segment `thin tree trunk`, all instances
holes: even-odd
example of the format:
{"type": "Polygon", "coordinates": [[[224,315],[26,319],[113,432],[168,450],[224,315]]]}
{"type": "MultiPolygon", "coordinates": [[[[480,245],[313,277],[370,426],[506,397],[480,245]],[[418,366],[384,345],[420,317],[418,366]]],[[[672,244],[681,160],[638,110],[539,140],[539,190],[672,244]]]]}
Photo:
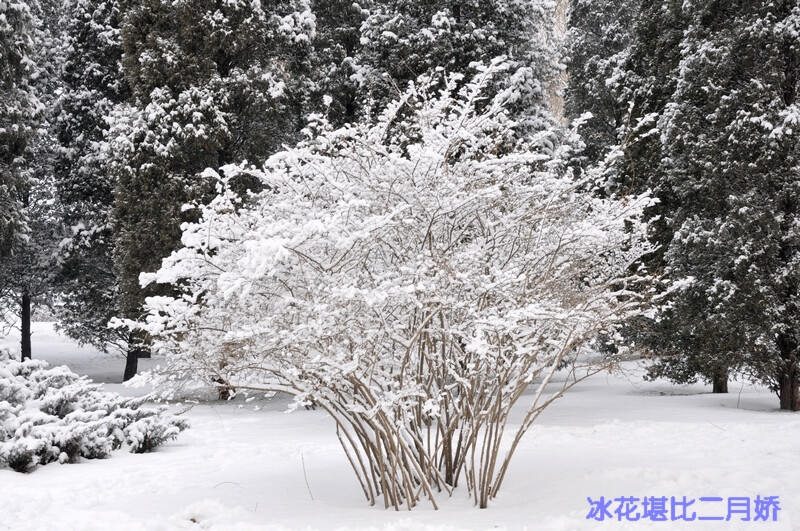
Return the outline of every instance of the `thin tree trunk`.
{"type": "Polygon", "coordinates": [[[713,388],[712,393],[728,393],[728,377],[727,372],[719,374],[715,374],[712,380],[712,384],[713,388]]]}
{"type": "Polygon", "coordinates": [[[127,381],[134,377],[137,373],[138,369],[138,361],[139,355],[138,348],[133,345],[129,345],[126,358],[126,363],[124,372],[123,381],[127,381]]]}
{"type": "Polygon", "coordinates": [[[31,335],[31,300],[30,293],[25,289],[22,294],[21,299],[21,352],[22,360],[30,359],[32,358],[31,335]]]}
{"type": "Polygon", "coordinates": [[[128,381],[136,375],[138,370],[138,360],[141,358],[150,358],[150,351],[147,343],[144,342],[141,334],[131,333],[129,336],[125,370],[124,372],[123,381],[128,381]]]}

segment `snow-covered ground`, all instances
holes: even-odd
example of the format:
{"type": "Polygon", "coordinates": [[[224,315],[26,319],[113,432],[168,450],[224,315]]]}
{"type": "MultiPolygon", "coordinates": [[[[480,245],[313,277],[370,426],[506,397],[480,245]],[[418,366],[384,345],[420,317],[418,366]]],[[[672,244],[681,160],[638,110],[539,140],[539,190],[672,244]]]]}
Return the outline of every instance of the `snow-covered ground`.
{"type": "MultiPolygon", "coordinates": [[[[800,529],[800,415],[777,411],[777,398],[762,388],[734,382],[728,395],[711,395],[703,385],[683,387],[641,381],[641,369],[630,365],[626,374],[601,374],[574,388],[547,411],[523,441],[499,497],[485,510],[474,508],[462,489],[435,511],[424,505],[409,513],[367,506],[329,421],[321,411],[300,411],[285,415],[286,399],[259,402],[198,404],[182,414],[192,422],[192,428],[153,454],[135,455],[118,452],[111,458],[70,465],[49,464],[27,475],[0,469],[0,530],[139,530],[206,529],[222,530],[303,529],[364,529],[387,530],[489,529],[571,530],[576,529],[685,529],[689,530],[800,529]],[[657,496],[697,499],[692,509],[700,516],[725,516],[728,498],[759,496],[779,496],[780,506],[776,522],[742,521],[739,513],[730,521],[632,521],[586,520],[590,507],[588,499],[657,496]],[[700,502],[700,497],[722,497],[724,502],[700,502]]],[[[34,355],[106,383],[106,388],[128,395],[143,392],[119,384],[125,360],[100,354],[56,335],[49,324],[35,324],[34,355]]],[[[0,339],[0,344],[16,344],[16,337],[0,339]]]]}

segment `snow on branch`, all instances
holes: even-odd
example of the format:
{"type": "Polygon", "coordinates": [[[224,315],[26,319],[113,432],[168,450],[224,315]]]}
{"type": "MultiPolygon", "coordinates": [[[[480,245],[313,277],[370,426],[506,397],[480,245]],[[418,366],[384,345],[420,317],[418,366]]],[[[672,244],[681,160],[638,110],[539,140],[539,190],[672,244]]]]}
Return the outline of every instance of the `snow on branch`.
{"type": "Polygon", "coordinates": [[[484,97],[502,64],[490,64],[466,84],[452,79],[432,94],[423,81],[413,86],[372,125],[356,124],[332,131],[323,121],[310,127],[316,134],[300,146],[274,155],[257,174],[265,186],[260,194],[241,195],[225,185],[240,172],[255,173],[251,168],[223,167],[219,195],[202,210],[200,222],[183,226],[183,248],[164,261],[161,271],[141,277],[143,282],[170,282],[180,291],[176,296],[151,298],[146,326],[169,361],[163,372],[152,376],[168,398],[179,386],[199,382],[228,389],[278,391],[294,394],[296,406],[315,404],[336,419],[338,435],[369,502],[408,508],[463,484],[482,508],[497,494],[515,446],[542,409],[576,382],[612,363],[584,346],[602,335],[614,336],[618,324],[642,311],[630,267],[648,248],[639,214],[652,200],[646,195],[606,200],[591,193],[593,176],[574,177],[563,158],[577,145],[574,133],[545,130],[539,138],[519,141],[501,96],[484,97]],[[501,443],[511,409],[521,401],[525,415],[509,449],[501,443]],[[542,138],[561,139],[561,146],[543,146],[542,138]]]}
{"type": "Polygon", "coordinates": [[[0,348],[0,468],[7,467],[20,472],[30,472],[40,465],[56,461],[60,463],[75,462],[81,458],[92,459],[110,457],[112,451],[126,445],[133,453],[145,453],[176,437],[180,432],[188,427],[186,421],[162,414],[163,408],[141,408],[144,399],[124,398],[114,393],[103,391],[101,386],[71,372],[65,366],[49,368],[46,362],[35,360],[16,361],[7,350],[0,348]]]}

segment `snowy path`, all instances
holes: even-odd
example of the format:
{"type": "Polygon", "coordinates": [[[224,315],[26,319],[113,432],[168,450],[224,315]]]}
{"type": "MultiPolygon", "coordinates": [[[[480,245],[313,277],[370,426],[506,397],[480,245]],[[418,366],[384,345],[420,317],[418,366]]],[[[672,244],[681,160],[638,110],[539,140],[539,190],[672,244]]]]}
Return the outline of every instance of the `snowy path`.
{"type": "MultiPolygon", "coordinates": [[[[284,414],[285,400],[273,400],[258,411],[232,403],[196,406],[185,413],[193,427],[154,454],[136,455],[118,452],[111,459],[70,465],[51,464],[27,475],[0,469],[0,529],[26,530],[319,529],[425,530],[430,529],[526,529],[535,530],[604,529],[800,530],[800,452],[800,414],[777,412],[777,399],[765,390],[732,382],[730,395],[710,395],[703,386],[678,387],[659,382],[647,383],[634,376],[599,375],[572,390],[546,413],[522,443],[500,495],[487,511],[474,508],[461,490],[437,512],[423,505],[409,514],[367,506],[333,432],[331,422],[319,410],[284,414]],[[749,497],[781,496],[777,522],[741,522],[738,514],[729,522],[586,521],[589,505],[586,498],[630,496],[749,497]]],[[[34,355],[106,382],[118,381],[125,361],[80,348],[54,334],[48,325],[36,324],[34,355]]],[[[106,387],[127,394],[137,392],[110,382],[106,387]]],[[[716,513],[714,503],[705,503],[705,513],[716,513]]]]}

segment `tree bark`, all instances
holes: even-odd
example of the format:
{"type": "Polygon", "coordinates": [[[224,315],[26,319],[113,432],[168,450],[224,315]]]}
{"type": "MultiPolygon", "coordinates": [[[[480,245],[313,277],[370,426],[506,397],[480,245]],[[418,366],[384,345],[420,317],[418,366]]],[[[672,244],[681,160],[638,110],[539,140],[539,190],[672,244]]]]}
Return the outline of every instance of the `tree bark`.
{"type": "Polygon", "coordinates": [[[131,333],[129,336],[125,370],[123,377],[123,382],[131,379],[137,374],[138,368],[138,360],[141,358],[150,358],[150,350],[147,345],[142,339],[140,334],[131,333]]]}
{"type": "Polygon", "coordinates": [[[779,396],[781,410],[796,411],[800,411],[800,382],[798,382],[798,377],[796,369],[793,364],[784,376],[780,379],[779,396]]]}
{"type": "MultiPolygon", "coordinates": [[[[784,372],[779,378],[779,398],[781,410],[800,411],[800,374],[798,374],[798,346],[796,340],[792,340],[785,333],[778,336],[778,345],[786,368],[784,372]]],[[[783,56],[786,60],[782,85],[785,108],[789,108],[796,103],[798,94],[797,90],[800,73],[800,66],[792,49],[793,43],[787,40],[783,48],[783,56]]],[[[787,223],[797,219],[797,208],[795,196],[787,192],[785,204],[781,210],[785,213],[784,218],[787,223]]],[[[785,242],[781,247],[780,258],[784,264],[791,263],[795,255],[785,242]]],[[[797,3],[789,2],[779,4],[781,11],[780,16],[787,19],[797,3]]],[[[797,286],[793,285],[788,296],[796,296],[797,286]]],[[[789,227],[784,229],[784,234],[790,234],[793,229],[789,227]]],[[[793,315],[795,324],[797,315],[793,315]]]]}
{"type": "Polygon", "coordinates": [[[722,374],[715,374],[712,380],[712,384],[713,388],[712,393],[728,393],[728,376],[726,372],[722,374]]]}
{"type": "Polygon", "coordinates": [[[135,346],[131,345],[128,348],[126,359],[126,363],[124,372],[123,381],[127,381],[134,377],[137,373],[138,369],[138,359],[139,357],[138,350],[135,346]]]}
{"type": "Polygon", "coordinates": [[[786,334],[779,334],[777,338],[777,345],[779,349],[782,360],[782,373],[778,375],[779,391],[780,410],[800,411],[800,375],[797,365],[797,344],[792,337],[786,334]]]}
{"type": "Polygon", "coordinates": [[[223,401],[227,401],[232,398],[233,388],[224,384],[220,379],[218,383],[222,384],[218,389],[218,400],[223,401]]]}
{"type": "MultiPolygon", "coordinates": [[[[233,397],[235,393],[235,389],[229,385],[220,375],[212,380],[220,386],[217,388],[218,394],[218,399],[221,401],[228,401],[233,397]]],[[[226,359],[222,359],[219,364],[220,371],[222,371],[227,365],[226,359]]]]}
{"type": "Polygon", "coordinates": [[[31,300],[30,293],[25,289],[22,294],[21,299],[21,356],[23,361],[32,358],[31,333],[31,300]]]}

